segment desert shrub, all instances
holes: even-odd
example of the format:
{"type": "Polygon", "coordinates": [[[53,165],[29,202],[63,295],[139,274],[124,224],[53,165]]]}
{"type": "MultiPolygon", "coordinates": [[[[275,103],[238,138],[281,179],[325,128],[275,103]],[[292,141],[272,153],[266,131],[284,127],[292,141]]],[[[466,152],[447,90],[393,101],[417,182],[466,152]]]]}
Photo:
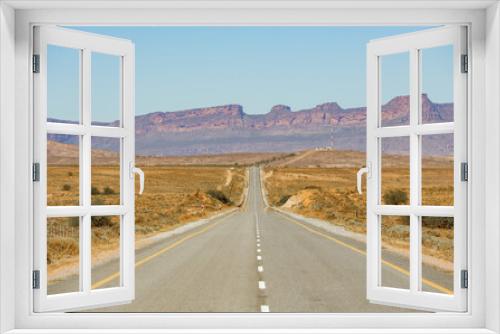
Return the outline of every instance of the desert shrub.
{"type": "Polygon", "coordinates": [[[423,227],[434,228],[441,228],[452,229],[453,227],[453,218],[451,217],[423,217],[422,219],[422,223],[423,227]]]}
{"type": "Polygon", "coordinates": [[[92,205],[104,205],[106,204],[104,200],[102,198],[98,197],[92,199],[92,205]]]}
{"type": "Polygon", "coordinates": [[[50,238],[47,243],[47,264],[51,264],[57,261],[66,257],[70,257],[75,256],[79,254],[79,244],[77,239],[71,238],[50,238]]]}
{"type": "Polygon", "coordinates": [[[325,211],[326,217],[326,218],[330,220],[334,220],[337,219],[337,215],[335,211],[333,210],[327,210],[329,211],[325,211]]]}
{"type": "Polygon", "coordinates": [[[431,256],[436,257],[452,260],[453,258],[453,248],[454,250],[453,240],[441,237],[431,236],[423,234],[423,245],[431,256]]]}
{"type": "Polygon", "coordinates": [[[278,206],[281,206],[285,204],[291,196],[291,195],[286,194],[288,195],[282,195],[277,203],[278,206]]]}
{"type": "Polygon", "coordinates": [[[312,185],[308,185],[303,189],[312,190],[321,190],[323,189],[319,186],[312,185]]]}
{"type": "Polygon", "coordinates": [[[384,203],[390,205],[394,205],[407,204],[408,202],[408,196],[406,192],[406,191],[399,189],[391,189],[384,193],[383,197],[384,201],[384,203]]]}
{"type": "Polygon", "coordinates": [[[231,204],[232,202],[222,191],[216,190],[211,189],[206,192],[206,194],[215,199],[223,203],[224,204],[231,204]]]}
{"type": "Polygon", "coordinates": [[[114,189],[108,186],[106,186],[103,191],[103,194],[109,195],[114,194],[115,194],[115,193],[114,189]]]}
{"type": "Polygon", "coordinates": [[[93,216],[91,219],[92,227],[109,227],[114,225],[112,222],[110,217],[106,216],[93,216]]]}
{"type": "Polygon", "coordinates": [[[80,223],[80,218],[78,217],[71,217],[70,223],[69,223],[71,227],[79,227],[80,223]]]}
{"type": "Polygon", "coordinates": [[[93,186],[91,188],[91,194],[94,195],[99,195],[101,193],[97,187],[93,186]]]}
{"type": "Polygon", "coordinates": [[[409,226],[403,225],[394,225],[387,228],[384,234],[392,239],[405,239],[409,238],[409,226]]]}
{"type": "Polygon", "coordinates": [[[69,171],[67,175],[69,176],[73,176],[73,172],[70,171],[70,173],[69,171]]]}
{"type": "Polygon", "coordinates": [[[323,203],[315,202],[311,204],[311,209],[316,211],[321,210],[324,208],[324,204],[323,203]]]}
{"type": "Polygon", "coordinates": [[[62,186],[62,190],[64,191],[68,191],[71,190],[71,185],[69,184],[65,184],[62,186]]]}

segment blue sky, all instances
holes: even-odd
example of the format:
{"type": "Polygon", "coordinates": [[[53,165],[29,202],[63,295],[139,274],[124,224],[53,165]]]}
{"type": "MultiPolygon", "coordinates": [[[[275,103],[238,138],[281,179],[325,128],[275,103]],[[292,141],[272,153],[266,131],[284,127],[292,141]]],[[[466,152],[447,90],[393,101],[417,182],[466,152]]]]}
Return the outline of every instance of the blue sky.
{"type": "MultiPolygon", "coordinates": [[[[414,27],[86,27],[77,29],[133,40],[136,47],[136,115],[159,111],[172,111],[233,103],[243,105],[245,112],[253,114],[267,113],[274,104],[285,104],[291,106],[293,110],[311,107],[321,103],[337,101],[343,108],[365,106],[365,51],[367,42],[372,39],[423,29],[414,27]]],[[[115,86],[118,76],[112,61],[102,58],[98,63],[94,62],[92,73],[96,78],[93,84],[93,108],[100,110],[94,119],[98,121],[107,121],[115,119],[118,98],[115,86]]],[[[52,99],[49,88],[49,114],[54,117],[68,118],[69,107],[75,100],[75,85],[68,84],[72,79],[60,80],[65,76],[77,77],[77,73],[68,70],[76,65],[64,61],[63,53],[54,52],[49,60],[49,77],[58,78],[60,83],[55,82],[52,99]]],[[[451,76],[451,67],[438,61],[426,62],[424,78],[434,77],[424,82],[435,102],[447,102],[451,100],[451,89],[446,88],[451,76]]],[[[391,96],[407,94],[407,75],[402,75],[396,70],[388,74],[384,92],[391,96]]]]}

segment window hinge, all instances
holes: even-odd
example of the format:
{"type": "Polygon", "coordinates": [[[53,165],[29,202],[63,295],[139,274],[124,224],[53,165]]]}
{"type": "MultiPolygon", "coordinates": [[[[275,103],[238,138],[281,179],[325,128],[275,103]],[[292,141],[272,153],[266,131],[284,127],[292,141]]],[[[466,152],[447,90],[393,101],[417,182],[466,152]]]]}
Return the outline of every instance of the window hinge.
{"type": "Polygon", "coordinates": [[[40,271],[38,270],[33,270],[32,279],[32,288],[35,289],[40,289],[40,271]]]}
{"type": "Polygon", "coordinates": [[[461,72],[464,73],[468,73],[468,56],[467,54],[463,54],[461,57],[461,72]]]}
{"type": "Polygon", "coordinates": [[[462,270],[461,273],[461,288],[463,289],[467,289],[468,287],[468,270],[462,270]]]}
{"type": "Polygon", "coordinates": [[[468,168],[468,164],[467,162],[463,162],[462,164],[461,162],[461,181],[468,181],[468,173],[469,175],[468,168]]]}
{"type": "Polygon", "coordinates": [[[32,61],[32,65],[33,73],[39,73],[40,71],[40,55],[34,53],[32,61]]]}
{"type": "Polygon", "coordinates": [[[40,181],[40,164],[38,163],[33,163],[32,172],[32,178],[34,182],[36,182],[40,181]]]}

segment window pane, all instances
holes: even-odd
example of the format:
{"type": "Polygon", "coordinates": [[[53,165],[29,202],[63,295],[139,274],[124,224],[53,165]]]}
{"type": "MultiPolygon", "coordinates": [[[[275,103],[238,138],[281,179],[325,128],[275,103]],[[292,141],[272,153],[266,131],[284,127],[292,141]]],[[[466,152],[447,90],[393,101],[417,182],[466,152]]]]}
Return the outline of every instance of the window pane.
{"type": "Polygon", "coordinates": [[[421,91],[422,95],[421,108],[421,123],[428,123],[449,122],[453,121],[453,47],[450,45],[433,48],[425,49],[420,50],[421,60],[421,91]]]}
{"type": "Polygon", "coordinates": [[[451,217],[421,217],[422,231],[422,291],[445,293],[448,294],[453,294],[453,279],[454,247],[454,219],[451,217]]]}
{"type": "Polygon", "coordinates": [[[91,157],[92,163],[91,174],[91,201],[92,205],[117,205],[121,204],[120,195],[120,145],[121,139],[117,138],[92,137],[92,152],[91,157]]]}
{"type": "Polygon", "coordinates": [[[383,56],[380,57],[380,85],[381,117],[380,122],[381,126],[409,125],[409,52],[396,54],[383,56]]]}
{"type": "Polygon", "coordinates": [[[408,216],[384,216],[380,218],[381,220],[381,272],[381,286],[386,287],[409,289],[410,285],[409,280],[409,263],[410,225],[408,216]]]}
{"type": "Polygon", "coordinates": [[[121,57],[117,56],[98,53],[92,53],[92,90],[92,113],[92,125],[121,126],[121,57]]]}
{"type": "Polygon", "coordinates": [[[410,179],[409,154],[409,137],[393,137],[389,138],[381,138],[381,149],[382,153],[381,162],[381,198],[380,203],[387,205],[408,205],[410,201],[409,195],[410,179]]]}
{"type": "Polygon", "coordinates": [[[65,135],[49,134],[47,138],[47,206],[61,206],[80,205],[80,200],[79,185],[80,181],[79,176],[79,158],[80,154],[79,141],[79,136],[69,135],[65,135]]]}
{"type": "Polygon", "coordinates": [[[92,289],[96,289],[114,287],[120,286],[120,216],[92,216],[91,221],[92,251],[92,289]]]}
{"type": "Polygon", "coordinates": [[[422,157],[422,205],[441,205],[454,206],[454,179],[453,134],[441,134],[439,135],[426,135],[421,137],[422,149],[421,147],[422,157]]]}
{"type": "Polygon", "coordinates": [[[47,279],[48,283],[47,290],[47,294],[56,294],[79,291],[79,272],[80,252],[79,237],[80,217],[67,217],[63,218],[47,218],[47,279]]]}
{"type": "Polygon", "coordinates": [[[80,123],[80,58],[81,50],[48,45],[47,52],[47,120],[53,122],[76,123],[80,123]]]}

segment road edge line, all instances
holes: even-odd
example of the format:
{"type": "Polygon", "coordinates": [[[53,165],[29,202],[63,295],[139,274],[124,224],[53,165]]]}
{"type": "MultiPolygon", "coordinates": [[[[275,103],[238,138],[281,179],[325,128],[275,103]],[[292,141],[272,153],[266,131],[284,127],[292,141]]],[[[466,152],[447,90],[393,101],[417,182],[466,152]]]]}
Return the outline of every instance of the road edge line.
{"type": "MultiPolygon", "coordinates": [[[[193,238],[210,230],[219,224],[223,222],[222,219],[221,221],[215,222],[210,225],[206,226],[201,229],[197,231],[187,235],[167,246],[139,260],[134,263],[134,268],[138,268],[146,263],[176,247],[193,238]]],[[[100,280],[92,285],[90,289],[96,289],[113,280],[119,277],[120,272],[116,272],[100,280]]],[[[231,213],[235,213],[234,209],[231,213]]]]}
{"type": "MultiPolygon", "coordinates": [[[[306,221],[308,220],[300,220],[290,215],[282,210],[273,207],[269,207],[274,211],[282,215],[288,220],[293,223],[305,229],[314,234],[318,235],[335,242],[340,245],[345,247],[365,256],[367,255],[366,251],[355,247],[347,243],[325,233],[334,233],[328,231],[322,232],[305,225],[306,224],[316,227],[321,229],[321,227],[316,226],[306,221]]],[[[453,291],[431,280],[422,277],[422,283],[437,290],[441,292],[449,295],[453,295],[455,293],[453,291]]],[[[386,260],[381,260],[381,263],[400,273],[410,277],[410,272],[403,268],[386,260]]]]}

